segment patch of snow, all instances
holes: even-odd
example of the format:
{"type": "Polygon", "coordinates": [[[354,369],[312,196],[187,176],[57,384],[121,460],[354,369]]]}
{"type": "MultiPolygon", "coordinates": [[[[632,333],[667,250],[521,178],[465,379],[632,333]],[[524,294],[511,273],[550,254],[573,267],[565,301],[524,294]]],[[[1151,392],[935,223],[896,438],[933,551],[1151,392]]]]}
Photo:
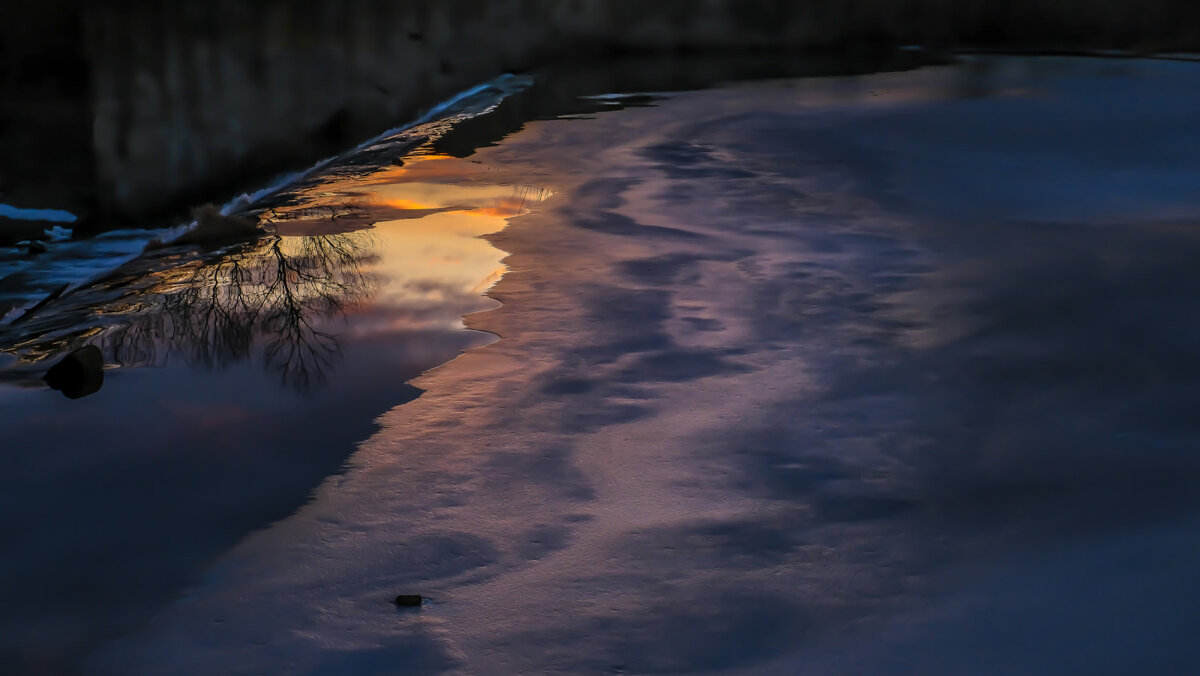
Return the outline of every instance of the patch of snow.
{"type": "Polygon", "coordinates": [[[76,221],[77,217],[68,211],[55,209],[28,209],[0,203],[0,216],[18,220],[29,220],[70,223],[76,221]]]}
{"type": "Polygon", "coordinates": [[[66,241],[70,239],[73,233],[73,230],[56,225],[43,231],[44,232],[49,242],[53,242],[66,241]]]}

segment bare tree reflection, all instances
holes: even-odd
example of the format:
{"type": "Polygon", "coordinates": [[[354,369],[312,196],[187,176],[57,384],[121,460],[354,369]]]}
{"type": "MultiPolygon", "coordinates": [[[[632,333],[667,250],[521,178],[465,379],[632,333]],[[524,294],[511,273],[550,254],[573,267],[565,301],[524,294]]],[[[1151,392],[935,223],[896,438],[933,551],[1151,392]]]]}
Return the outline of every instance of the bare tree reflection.
{"type": "Polygon", "coordinates": [[[106,334],[104,343],[114,362],[128,365],[155,362],[163,349],[185,356],[191,364],[212,370],[250,359],[256,343],[262,342],[264,366],[278,373],[283,383],[303,393],[321,385],[341,353],[337,336],[321,328],[323,321],[368,298],[371,283],[361,266],[370,256],[369,237],[364,232],[292,238],[272,237],[212,261],[200,261],[164,274],[162,280],[149,290],[160,298],[160,311],[138,312],[106,334]]]}
{"type": "Polygon", "coordinates": [[[180,262],[178,255],[170,255],[153,269],[132,270],[69,298],[52,313],[29,323],[19,335],[5,336],[6,350],[33,365],[85,344],[95,344],[103,351],[106,364],[137,366],[163,364],[172,356],[182,356],[189,364],[206,369],[220,369],[251,360],[260,344],[263,364],[287,386],[304,393],[321,386],[341,354],[339,338],[328,329],[332,319],[370,296],[371,280],[363,265],[373,259],[371,235],[362,231],[301,237],[270,236],[209,257],[180,262]]]}

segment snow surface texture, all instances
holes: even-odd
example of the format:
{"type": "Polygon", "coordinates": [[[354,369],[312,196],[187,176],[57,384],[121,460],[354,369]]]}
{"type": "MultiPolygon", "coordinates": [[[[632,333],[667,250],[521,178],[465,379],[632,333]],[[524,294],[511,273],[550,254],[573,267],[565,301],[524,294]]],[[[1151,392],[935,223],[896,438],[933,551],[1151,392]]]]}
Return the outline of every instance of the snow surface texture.
{"type": "Polygon", "coordinates": [[[656,105],[570,120],[537,122],[475,156],[501,181],[550,186],[555,196],[489,239],[508,253],[508,273],[489,294],[505,305],[467,321],[502,338],[415,380],[426,394],[382,416],[382,428],[298,514],[247,538],[141,632],[105,645],[86,665],[100,673],[912,673],[1183,673],[1200,668],[1200,646],[1183,633],[1200,620],[1195,597],[1197,430],[1191,410],[1200,382],[1195,184],[1200,184],[1200,65],[1185,63],[1044,58],[981,58],[962,65],[858,78],[774,82],[674,95],[656,105]],[[400,592],[427,596],[421,609],[396,609],[389,601],[400,592]]]}

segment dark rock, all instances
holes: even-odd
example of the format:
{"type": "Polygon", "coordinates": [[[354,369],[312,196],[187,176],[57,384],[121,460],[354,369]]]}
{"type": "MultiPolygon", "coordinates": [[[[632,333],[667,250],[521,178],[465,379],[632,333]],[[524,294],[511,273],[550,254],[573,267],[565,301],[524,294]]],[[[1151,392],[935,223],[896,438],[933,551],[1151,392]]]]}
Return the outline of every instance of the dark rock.
{"type": "Polygon", "coordinates": [[[47,245],[42,240],[31,240],[28,246],[28,255],[32,256],[44,253],[47,251],[47,245]]]}
{"type": "Polygon", "coordinates": [[[402,607],[417,607],[422,605],[423,597],[418,594],[399,594],[394,601],[395,605],[402,607]]]}
{"type": "Polygon", "coordinates": [[[0,215],[0,246],[15,246],[20,242],[45,237],[45,230],[55,224],[42,221],[32,221],[8,218],[0,215]]]}
{"type": "Polygon", "coordinates": [[[77,399],[94,393],[100,389],[103,383],[103,357],[101,351],[95,345],[88,345],[72,352],[49,369],[43,379],[50,388],[61,391],[68,398],[77,399]]]}

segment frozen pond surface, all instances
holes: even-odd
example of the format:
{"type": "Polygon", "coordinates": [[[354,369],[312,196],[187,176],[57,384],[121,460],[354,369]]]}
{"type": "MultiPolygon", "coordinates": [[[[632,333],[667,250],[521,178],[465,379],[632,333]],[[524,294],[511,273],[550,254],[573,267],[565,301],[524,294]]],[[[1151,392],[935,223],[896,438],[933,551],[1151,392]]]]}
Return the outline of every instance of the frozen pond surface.
{"type": "MultiPolygon", "coordinates": [[[[7,559],[4,579],[87,585],[90,578],[32,574],[46,566],[108,568],[114,596],[138,588],[137,553],[149,543],[191,561],[195,544],[216,563],[180,565],[153,598],[187,582],[189,590],[107,641],[39,608],[36,587],[5,588],[4,634],[28,642],[87,634],[82,670],[101,673],[1069,673],[1179,673],[1199,669],[1197,590],[1200,360],[1200,230],[1200,63],[979,56],[955,65],[866,76],[767,81],[618,101],[612,110],[508,125],[504,106],[473,123],[498,127],[495,144],[464,143],[452,130],[397,166],[328,175],[273,210],[281,238],[224,256],[298,264],[300,278],[339,281],[340,306],[309,326],[350,337],[342,365],[328,373],[351,384],[280,396],[270,362],[254,387],[241,367],[172,389],[174,361],[109,371],[101,393],[72,403],[49,391],[0,390],[0,411],[17,449],[1,493],[22,555],[7,559]],[[299,487],[337,471],[349,445],[364,438],[342,472],[327,479],[299,512],[286,499],[264,506],[256,533],[188,521],[279,485],[292,467],[306,467],[299,487]],[[223,445],[200,430],[211,419],[246,423],[220,438],[254,438],[224,479],[195,481],[214,502],[182,494],[223,445]],[[130,461],[88,468],[87,437],[128,434],[130,461]],[[323,460],[294,464],[288,453],[324,431],[333,434],[323,460]],[[129,434],[110,420],[114,398],[158,433],[129,434]],[[152,520],[129,494],[146,486],[172,493],[152,520]],[[127,543],[103,540],[104,522],[141,518],[127,543]],[[389,601],[400,592],[426,595],[423,608],[397,610],[389,601]],[[383,413],[374,429],[361,410],[383,413]],[[79,553],[88,532],[102,541],[79,553]],[[203,416],[183,404],[204,399],[203,416]]],[[[177,294],[205,264],[186,262],[136,277],[140,296],[177,294]]],[[[129,319],[100,324],[106,337],[143,325],[129,319]]],[[[280,325],[267,323],[255,335],[269,341],[280,325]]]]}

